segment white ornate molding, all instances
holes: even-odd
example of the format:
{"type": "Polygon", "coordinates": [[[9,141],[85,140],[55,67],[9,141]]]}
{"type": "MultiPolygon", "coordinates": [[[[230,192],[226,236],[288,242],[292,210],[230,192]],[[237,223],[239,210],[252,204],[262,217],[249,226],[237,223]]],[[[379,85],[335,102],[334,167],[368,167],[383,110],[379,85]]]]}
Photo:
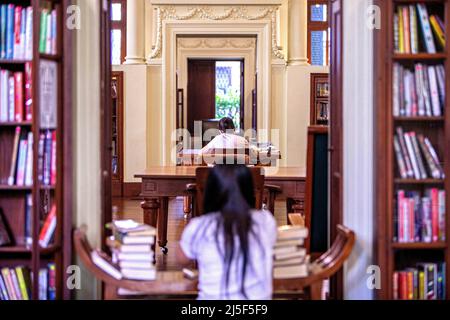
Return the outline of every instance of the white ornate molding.
{"type": "Polygon", "coordinates": [[[256,39],[240,38],[179,38],[177,41],[178,47],[188,49],[220,49],[227,48],[240,49],[255,48],[256,44],[256,39]]]}
{"type": "Polygon", "coordinates": [[[278,6],[271,5],[267,6],[250,7],[246,6],[206,6],[192,7],[165,5],[161,5],[154,8],[157,10],[156,17],[156,44],[148,59],[153,59],[160,58],[162,52],[163,32],[163,21],[197,20],[210,21],[219,21],[238,20],[248,21],[269,20],[271,25],[271,44],[273,57],[284,59],[284,56],[277,44],[277,14],[278,6]]]}

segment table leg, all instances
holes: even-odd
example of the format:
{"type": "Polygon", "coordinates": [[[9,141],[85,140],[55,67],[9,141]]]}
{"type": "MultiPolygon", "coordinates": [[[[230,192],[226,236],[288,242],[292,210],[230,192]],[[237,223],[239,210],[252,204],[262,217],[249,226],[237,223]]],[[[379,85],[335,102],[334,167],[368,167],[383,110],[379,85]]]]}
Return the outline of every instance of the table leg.
{"type": "Polygon", "coordinates": [[[186,195],[184,196],[183,197],[183,206],[184,218],[187,219],[190,217],[192,210],[192,199],[190,195],[186,195]]]}
{"type": "Polygon", "coordinates": [[[322,298],[322,281],[318,281],[316,282],[311,284],[310,289],[310,299],[313,300],[321,300],[322,298]]]}
{"type": "Polygon", "coordinates": [[[157,226],[157,220],[159,205],[158,201],[154,198],[148,199],[146,198],[141,204],[141,208],[143,209],[144,217],[143,216],[144,223],[154,227],[156,228],[157,226]]]}
{"type": "Polygon", "coordinates": [[[164,254],[167,254],[168,251],[166,246],[167,244],[167,240],[168,218],[168,206],[169,198],[167,197],[161,197],[160,200],[161,205],[159,210],[158,221],[158,243],[160,247],[161,247],[164,254]]]}

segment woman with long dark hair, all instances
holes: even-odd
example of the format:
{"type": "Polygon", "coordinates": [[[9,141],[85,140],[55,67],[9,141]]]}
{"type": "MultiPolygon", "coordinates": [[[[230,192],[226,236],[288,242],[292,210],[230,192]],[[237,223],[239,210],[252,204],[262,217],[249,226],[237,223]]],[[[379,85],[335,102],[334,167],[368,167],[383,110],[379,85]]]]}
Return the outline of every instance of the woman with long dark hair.
{"type": "Polygon", "coordinates": [[[270,212],[255,210],[255,199],[252,175],[249,169],[243,165],[217,165],[211,171],[207,180],[204,198],[204,209],[205,215],[192,219],[183,232],[180,244],[180,253],[183,259],[197,260],[199,271],[199,299],[271,299],[272,293],[272,249],[276,239],[276,222],[270,212]]]}

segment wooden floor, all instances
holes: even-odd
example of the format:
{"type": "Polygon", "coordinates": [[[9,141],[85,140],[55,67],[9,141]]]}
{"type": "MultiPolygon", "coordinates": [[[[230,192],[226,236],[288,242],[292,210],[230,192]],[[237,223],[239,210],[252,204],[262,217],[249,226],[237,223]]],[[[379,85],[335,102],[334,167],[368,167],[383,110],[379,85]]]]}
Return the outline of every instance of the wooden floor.
{"type": "MultiPolygon", "coordinates": [[[[168,245],[169,253],[165,256],[158,248],[156,251],[157,270],[180,270],[181,267],[176,263],[175,254],[175,249],[177,244],[180,239],[183,230],[188,221],[184,219],[183,206],[183,198],[178,198],[169,201],[168,232],[168,245]]],[[[132,219],[142,223],[143,217],[142,210],[140,206],[140,200],[138,200],[127,198],[113,198],[113,206],[117,207],[117,215],[114,219],[132,219]]],[[[284,201],[277,201],[275,206],[276,218],[278,225],[286,225],[286,207],[284,201]]]]}

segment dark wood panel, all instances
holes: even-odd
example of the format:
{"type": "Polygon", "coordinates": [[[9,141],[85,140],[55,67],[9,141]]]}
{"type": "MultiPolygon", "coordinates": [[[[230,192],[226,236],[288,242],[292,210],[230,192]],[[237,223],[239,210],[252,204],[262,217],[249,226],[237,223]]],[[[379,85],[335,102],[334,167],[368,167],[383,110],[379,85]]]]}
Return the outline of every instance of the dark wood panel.
{"type": "Polygon", "coordinates": [[[188,59],[188,89],[187,93],[188,97],[187,113],[188,129],[192,136],[194,133],[194,121],[197,121],[215,118],[215,60],[198,60],[188,59]]]}

